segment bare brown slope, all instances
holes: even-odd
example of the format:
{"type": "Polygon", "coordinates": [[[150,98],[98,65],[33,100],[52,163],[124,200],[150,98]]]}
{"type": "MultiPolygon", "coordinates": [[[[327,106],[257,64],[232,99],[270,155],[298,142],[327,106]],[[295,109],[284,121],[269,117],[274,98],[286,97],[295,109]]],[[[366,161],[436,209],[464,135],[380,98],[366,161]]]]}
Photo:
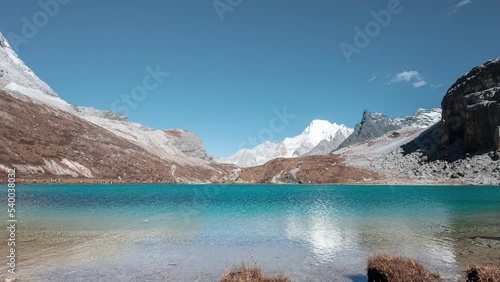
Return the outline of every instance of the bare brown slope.
{"type": "Polygon", "coordinates": [[[324,156],[315,156],[296,158],[280,158],[272,160],[262,166],[247,168],[243,168],[240,174],[240,179],[245,182],[254,183],[286,183],[309,184],[324,184],[347,183],[355,183],[379,179],[379,175],[373,172],[366,170],[348,166],[344,163],[344,159],[336,155],[326,155],[324,156]]]}
{"type": "Polygon", "coordinates": [[[163,160],[149,153],[138,146],[111,133],[104,129],[87,122],[74,115],[37,103],[26,97],[17,94],[13,96],[0,90],[0,169],[16,167],[18,173],[18,177],[75,178],[83,177],[116,180],[120,178],[126,181],[136,181],[145,182],[149,181],[178,182],[207,182],[214,178],[220,179],[229,172],[230,167],[218,165],[200,160],[200,165],[195,161],[174,157],[170,160],[163,160]]]}

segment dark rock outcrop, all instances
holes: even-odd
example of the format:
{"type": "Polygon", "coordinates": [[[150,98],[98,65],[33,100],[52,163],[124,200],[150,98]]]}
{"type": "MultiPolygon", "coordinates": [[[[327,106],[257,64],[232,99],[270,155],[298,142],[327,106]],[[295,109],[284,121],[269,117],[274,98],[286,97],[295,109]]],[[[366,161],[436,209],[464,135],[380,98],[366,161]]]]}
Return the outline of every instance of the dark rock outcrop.
{"type": "Polygon", "coordinates": [[[362,121],[356,125],[355,130],[338,148],[339,149],[346,147],[350,145],[358,143],[380,137],[387,133],[391,131],[396,130],[402,128],[393,119],[385,115],[377,113],[372,113],[367,110],[364,110],[362,121]]]}
{"type": "Polygon", "coordinates": [[[443,148],[447,148],[454,143],[458,141],[463,141],[463,148],[465,152],[472,153],[483,150],[495,148],[495,132],[500,123],[500,58],[495,60],[489,61],[482,66],[476,67],[462,77],[449,89],[442,102],[442,134],[440,142],[443,148]]]}
{"type": "Polygon", "coordinates": [[[500,151],[500,126],[497,126],[494,134],[495,149],[497,152],[500,151]]]}

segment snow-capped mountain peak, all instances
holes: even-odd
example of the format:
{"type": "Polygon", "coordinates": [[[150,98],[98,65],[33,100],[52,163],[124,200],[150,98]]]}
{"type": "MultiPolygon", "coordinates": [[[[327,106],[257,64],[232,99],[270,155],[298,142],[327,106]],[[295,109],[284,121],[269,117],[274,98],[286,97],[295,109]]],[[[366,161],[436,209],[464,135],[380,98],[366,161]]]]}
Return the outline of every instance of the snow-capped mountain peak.
{"type": "Polygon", "coordinates": [[[313,120],[303,133],[310,137],[309,138],[316,141],[316,140],[331,139],[335,134],[337,131],[341,130],[342,126],[335,123],[330,123],[329,121],[323,120],[313,120]]]}
{"type": "Polygon", "coordinates": [[[284,157],[296,157],[304,155],[310,151],[322,141],[325,140],[329,142],[334,139],[336,135],[339,131],[346,135],[346,139],[352,132],[344,125],[339,125],[335,123],[331,123],[325,120],[313,120],[307,128],[299,135],[292,138],[286,138],[283,142],[288,154],[284,157]]]}
{"type": "Polygon", "coordinates": [[[9,43],[0,31],[0,47],[2,47],[12,49],[9,43]]]}
{"type": "Polygon", "coordinates": [[[323,142],[339,144],[347,138],[354,130],[344,125],[340,125],[324,120],[313,120],[305,130],[300,134],[294,137],[284,139],[282,142],[274,143],[267,141],[259,145],[252,149],[242,149],[232,156],[227,158],[219,158],[218,162],[235,164],[241,167],[245,167],[261,165],[273,159],[280,157],[285,157],[287,158],[304,156],[319,144],[323,142]]]}
{"type": "Polygon", "coordinates": [[[428,109],[424,109],[420,108],[413,116],[403,117],[395,119],[395,123],[403,127],[426,128],[440,121],[442,114],[442,110],[439,108],[428,109]]]}
{"type": "Polygon", "coordinates": [[[11,47],[6,38],[0,33],[0,87],[6,87],[10,84],[12,86],[17,85],[19,90],[24,88],[42,92],[40,93],[51,97],[57,97],[57,95],[48,85],[35,75],[35,73],[28,67],[25,64],[19,57],[11,47]]]}

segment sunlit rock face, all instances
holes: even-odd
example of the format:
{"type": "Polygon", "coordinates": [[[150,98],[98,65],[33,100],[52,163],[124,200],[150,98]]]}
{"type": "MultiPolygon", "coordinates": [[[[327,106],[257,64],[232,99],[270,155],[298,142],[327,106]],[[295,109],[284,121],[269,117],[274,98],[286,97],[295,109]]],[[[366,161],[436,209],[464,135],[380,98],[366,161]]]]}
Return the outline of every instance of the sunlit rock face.
{"type": "Polygon", "coordinates": [[[464,144],[464,150],[471,153],[486,149],[491,149],[495,144],[495,133],[496,129],[500,124],[500,58],[495,60],[489,61],[482,65],[474,68],[469,72],[460,78],[448,91],[442,102],[442,124],[443,134],[441,140],[441,145],[446,148],[457,141],[463,140],[464,144]]]}

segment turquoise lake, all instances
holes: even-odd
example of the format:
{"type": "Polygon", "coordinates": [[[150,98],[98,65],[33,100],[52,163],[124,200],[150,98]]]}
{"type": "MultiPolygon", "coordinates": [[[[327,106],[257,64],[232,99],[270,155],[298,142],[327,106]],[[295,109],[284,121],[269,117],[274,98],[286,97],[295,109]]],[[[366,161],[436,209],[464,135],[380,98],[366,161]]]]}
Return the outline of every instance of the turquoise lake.
{"type": "MultiPolygon", "coordinates": [[[[467,263],[499,263],[500,257],[500,187],[420,186],[312,186],[230,185],[57,185],[50,186],[32,185],[17,187],[17,277],[26,281],[216,281],[223,273],[240,264],[257,265],[270,274],[284,274],[294,281],[366,281],[366,260],[371,254],[390,253],[416,258],[432,269],[455,281],[467,263]]],[[[1,204],[7,211],[6,186],[2,186],[1,204]]],[[[2,238],[8,238],[6,218],[0,225],[2,238]]],[[[6,239],[0,248],[1,254],[8,254],[6,239]]],[[[1,279],[6,276],[6,263],[2,263],[1,279]]]]}

